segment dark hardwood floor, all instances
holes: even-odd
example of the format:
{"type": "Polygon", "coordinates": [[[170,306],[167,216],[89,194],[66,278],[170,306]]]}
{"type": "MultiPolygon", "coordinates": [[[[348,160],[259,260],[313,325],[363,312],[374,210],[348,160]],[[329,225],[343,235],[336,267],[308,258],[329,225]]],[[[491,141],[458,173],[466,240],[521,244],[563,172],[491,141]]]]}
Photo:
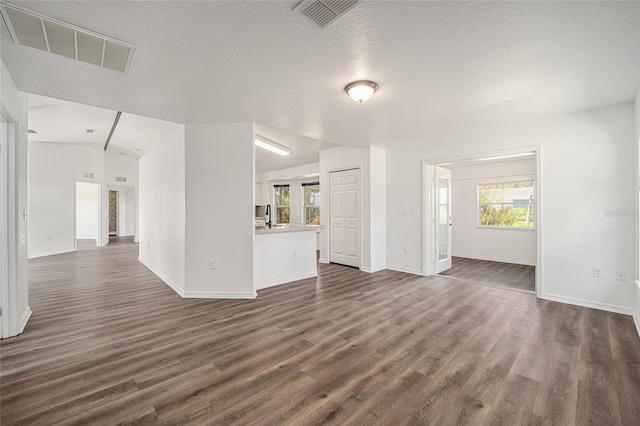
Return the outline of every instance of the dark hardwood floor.
{"type": "Polygon", "coordinates": [[[441,273],[443,275],[453,278],[480,284],[487,285],[512,290],[534,293],[535,289],[535,267],[533,266],[481,260],[456,257],[452,257],[452,268],[441,273]]]}
{"type": "Polygon", "coordinates": [[[72,424],[82,425],[139,424],[193,424],[308,425],[325,423],[375,425],[499,425],[640,425],[640,344],[631,317],[535,299],[532,295],[467,284],[442,277],[427,278],[390,271],[369,274],[336,265],[320,265],[320,277],[260,291],[257,300],[182,299],[137,261],[137,245],[127,243],[30,260],[31,304],[34,313],[22,335],[0,342],[0,421],[1,425],[72,424]]]}

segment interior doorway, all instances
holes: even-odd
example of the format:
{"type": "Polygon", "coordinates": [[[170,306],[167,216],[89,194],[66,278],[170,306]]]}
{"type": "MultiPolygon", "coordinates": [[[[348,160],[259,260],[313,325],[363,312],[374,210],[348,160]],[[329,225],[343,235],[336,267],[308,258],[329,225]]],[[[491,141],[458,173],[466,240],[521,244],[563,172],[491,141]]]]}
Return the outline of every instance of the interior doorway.
{"type": "Polygon", "coordinates": [[[83,182],[76,182],[75,218],[76,222],[75,230],[76,248],[77,250],[78,243],[86,245],[86,244],[99,245],[100,239],[100,184],[83,182]]]}
{"type": "Polygon", "coordinates": [[[136,188],[132,186],[116,185],[108,185],[106,197],[108,208],[107,216],[108,240],[109,244],[125,242],[132,242],[135,236],[136,220],[136,188]]]}
{"type": "Polygon", "coordinates": [[[540,295],[539,255],[538,246],[540,222],[538,207],[540,191],[538,185],[538,162],[537,147],[519,151],[470,156],[462,159],[450,159],[425,162],[425,262],[424,275],[437,274],[462,281],[540,295]]]}
{"type": "Polygon", "coordinates": [[[114,190],[109,190],[109,218],[108,222],[109,226],[108,233],[109,237],[118,236],[118,191],[114,190]]]}

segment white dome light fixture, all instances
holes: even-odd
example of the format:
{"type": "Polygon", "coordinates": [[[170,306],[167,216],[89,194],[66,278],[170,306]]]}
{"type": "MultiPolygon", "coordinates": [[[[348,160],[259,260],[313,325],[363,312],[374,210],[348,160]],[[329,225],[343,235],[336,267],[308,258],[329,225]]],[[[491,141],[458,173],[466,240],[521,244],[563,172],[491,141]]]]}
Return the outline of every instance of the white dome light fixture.
{"type": "Polygon", "coordinates": [[[378,86],[375,82],[367,80],[361,80],[352,82],[345,86],[345,92],[355,101],[361,103],[371,98],[378,88],[378,86]]]}

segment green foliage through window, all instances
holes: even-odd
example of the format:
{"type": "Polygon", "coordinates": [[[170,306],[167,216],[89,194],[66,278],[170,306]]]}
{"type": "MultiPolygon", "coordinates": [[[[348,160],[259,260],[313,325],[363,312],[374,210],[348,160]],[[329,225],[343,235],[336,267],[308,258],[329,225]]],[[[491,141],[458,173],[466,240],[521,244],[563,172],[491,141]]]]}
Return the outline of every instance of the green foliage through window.
{"type": "Polygon", "coordinates": [[[318,181],[313,183],[304,183],[303,186],[304,210],[304,225],[320,225],[320,187],[318,181]]]}
{"type": "Polygon", "coordinates": [[[494,184],[484,184],[478,185],[479,205],[479,225],[484,226],[509,227],[526,228],[533,228],[535,223],[534,183],[531,179],[530,181],[517,182],[494,184]]]}
{"type": "Polygon", "coordinates": [[[274,215],[274,223],[279,224],[286,224],[290,223],[290,201],[289,197],[290,189],[289,185],[274,185],[274,198],[275,202],[274,215]]]}

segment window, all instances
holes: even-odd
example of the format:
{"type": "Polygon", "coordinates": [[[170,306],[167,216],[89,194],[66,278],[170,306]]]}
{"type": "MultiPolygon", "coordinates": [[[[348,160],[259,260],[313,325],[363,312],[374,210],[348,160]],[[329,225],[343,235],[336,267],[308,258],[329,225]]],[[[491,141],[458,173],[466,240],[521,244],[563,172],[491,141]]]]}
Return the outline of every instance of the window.
{"type": "Polygon", "coordinates": [[[527,181],[513,182],[490,184],[478,184],[479,216],[479,226],[515,228],[534,228],[534,183],[532,179],[527,181]]]}
{"type": "Polygon", "coordinates": [[[314,182],[312,183],[302,183],[304,210],[303,214],[304,216],[304,225],[320,225],[320,187],[319,182],[314,182]]]}
{"type": "Polygon", "coordinates": [[[274,185],[274,224],[286,224],[290,223],[290,200],[289,195],[290,191],[290,187],[287,183],[286,185],[274,185]]]}

